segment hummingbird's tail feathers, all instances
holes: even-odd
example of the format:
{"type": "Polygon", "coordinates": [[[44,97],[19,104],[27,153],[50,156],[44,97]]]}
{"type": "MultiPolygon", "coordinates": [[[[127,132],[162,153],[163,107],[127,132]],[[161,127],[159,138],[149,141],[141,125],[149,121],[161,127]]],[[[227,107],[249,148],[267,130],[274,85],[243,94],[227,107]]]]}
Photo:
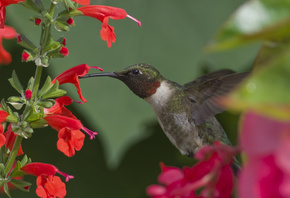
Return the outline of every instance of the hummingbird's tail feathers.
{"type": "Polygon", "coordinates": [[[194,101],[192,110],[192,116],[195,121],[195,125],[199,125],[205,122],[208,118],[224,111],[225,109],[219,102],[220,99],[230,93],[233,89],[237,87],[240,82],[250,73],[245,72],[243,73],[234,73],[216,78],[208,79],[204,81],[194,85],[191,87],[187,87],[185,90],[188,94],[190,101],[194,101]]]}

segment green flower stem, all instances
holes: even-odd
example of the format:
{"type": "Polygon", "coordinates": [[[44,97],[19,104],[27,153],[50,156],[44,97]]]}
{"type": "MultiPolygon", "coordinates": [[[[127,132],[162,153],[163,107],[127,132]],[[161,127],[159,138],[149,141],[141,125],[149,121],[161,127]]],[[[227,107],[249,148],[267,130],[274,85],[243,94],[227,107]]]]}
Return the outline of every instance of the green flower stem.
{"type": "Polygon", "coordinates": [[[13,162],[14,163],[17,156],[18,151],[20,147],[23,137],[18,135],[15,140],[13,148],[10,154],[4,170],[5,175],[7,176],[7,175],[10,171],[11,167],[13,166],[13,162]]]}
{"type": "Polygon", "coordinates": [[[55,4],[53,3],[51,3],[49,13],[53,18],[55,4]]]}
{"type": "Polygon", "coordinates": [[[39,87],[41,76],[42,72],[42,68],[44,67],[41,66],[37,66],[35,74],[35,79],[33,88],[32,99],[33,97],[36,102],[37,99],[37,94],[39,87]]]}

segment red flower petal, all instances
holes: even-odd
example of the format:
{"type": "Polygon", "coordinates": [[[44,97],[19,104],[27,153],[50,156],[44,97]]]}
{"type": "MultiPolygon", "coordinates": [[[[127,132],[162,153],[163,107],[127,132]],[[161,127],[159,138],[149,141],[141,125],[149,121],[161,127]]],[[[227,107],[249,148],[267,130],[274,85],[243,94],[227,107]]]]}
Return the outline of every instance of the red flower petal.
{"type": "Polygon", "coordinates": [[[66,83],[71,83],[75,85],[77,89],[79,96],[83,102],[86,102],[86,99],[82,96],[81,89],[79,85],[79,81],[78,77],[79,77],[83,76],[87,74],[90,68],[100,69],[98,70],[102,71],[102,69],[98,67],[89,66],[85,64],[80,64],[82,65],[79,65],[69,69],[62,73],[53,80],[52,83],[55,83],[57,79],[60,85],[66,83]]]}
{"type": "MultiPolygon", "coordinates": [[[[10,54],[3,48],[2,44],[2,40],[3,38],[7,39],[11,39],[16,37],[17,35],[16,31],[11,27],[7,26],[0,28],[0,64],[4,64],[6,65],[10,63],[11,63],[12,59],[10,54]]],[[[0,14],[1,16],[1,12],[0,14]]]]}
{"type": "Polygon", "coordinates": [[[78,130],[82,128],[83,126],[79,120],[74,118],[70,118],[65,116],[52,114],[44,117],[43,119],[45,119],[52,128],[58,131],[66,127],[73,130],[78,130]]]}
{"type": "MultiPolygon", "coordinates": [[[[4,144],[5,146],[6,138],[5,137],[1,132],[0,137],[0,146],[1,148],[4,144]]],[[[3,131],[3,128],[1,124],[0,125],[0,133],[1,131],[1,126],[3,131]]]]}
{"type": "Polygon", "coordinates": [[[26,1],[24,0],[1,0],[0,3],[0,28],[4,28],[4,26],[6,19],[6,6],[10,5],[11,4],[15,4],[21,1],[26,1]]]}
{"type": "Polygon", "coordinates": [[[79,4],[84,5],[89,5],[90,4],[90,0],[72,0],[79,4]]]}
{"type": "Polygon", "coordinates": [[[36,193],[39,197],[48,198],[53,198],[57,197],[62,198],[66,195],[66,189],[65,185],[58,176],[49,176],[47,177],[42,175],[37,177],[37,186],[36,193]]]}
{"type": "Polygon", "coordinates": [[[7,117],[9,114],[10,113],[5,112],[7,111],[1,110],[0,111],[0,123],[5,122],[7,117]]]}
{"type": "Polygon", "coordinates": [[[55,175],[58,171],[58,169],[54,166],[50,164],[43,163],[39,163],[35,162],[37,163],[31,163],[24,166],[20,169],[23,171],[27,174],[32,175],[38,176],[43,175],[47,176],[51,175],[55,175]]]}
{"type": "MultiPolygon", "coordinates": [[[[6,138],[5,146],[7,149],[8,147],[11,152],[13,147],[17,136],[12,130],[11,124],[10,124],[7,129],[7,130],[4,134],[5,138],[6,138]]],[[[21,146],[20,147],[17,154],[18,156],[24,154],[24,153],[21,146]]]]}
{"type": "Polygon", "coordinates": [[[57,143],[57,148],[62,152],[69,157],[73,156],[75,154],[75,150],[79,151],[82,147],[84,142],[85,136],[81,131],[77,130],[71,130],[67,128],[64,128],[60,130],[58,135],[59,139],[57,143]]]}

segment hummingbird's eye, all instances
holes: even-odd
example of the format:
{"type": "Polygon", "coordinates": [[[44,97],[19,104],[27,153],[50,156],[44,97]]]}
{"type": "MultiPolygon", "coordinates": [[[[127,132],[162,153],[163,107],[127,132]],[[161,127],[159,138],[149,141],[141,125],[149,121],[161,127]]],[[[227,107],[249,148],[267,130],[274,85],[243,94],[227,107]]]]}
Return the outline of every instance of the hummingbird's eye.
{"type": "Polygon", "coordinates": [[[135,75],[137,75],[141,73],[139,69],[134,69],[133,71],[132,69],[132,74],[135,75]]]}

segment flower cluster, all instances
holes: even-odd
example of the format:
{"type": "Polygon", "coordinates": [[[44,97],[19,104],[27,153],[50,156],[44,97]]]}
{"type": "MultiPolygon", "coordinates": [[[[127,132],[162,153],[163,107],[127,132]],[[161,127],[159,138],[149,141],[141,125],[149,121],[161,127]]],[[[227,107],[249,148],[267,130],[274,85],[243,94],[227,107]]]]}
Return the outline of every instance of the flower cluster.
{"type": "Polygon", "coordinates": [[[66,181],[74,177],[60,171],[54,166],[49,164],[32,162],[23,151],[21,145],[23,138],[30,138],[33,134],[35,129],[49,126],[58,132],[57,149],[64,153],[68,157],[74,156],[76,151],[79,151],[83,146],[86,133],[92,140],[97,133],[85,127],[80,120],[69,111],[66,107],[75,101],[68,96],[65,96],[66,91],[58,87],[66,82],[75,85],[78,94],[82,102],[77,103],[87,102],[83,96],[80,87],[79,78],[87,74],[90,69],[96,69],[102,71],[101,67],[91,66],[84,64],[78,65],[65,71],[52,80],[49,75],[42,86],[40,86],[42,71],[44,67],[48,67],[51,59],[56,58],[63,58],[69,55],[69,50],[66,46],[66,40],[63,36],[55,40],[52,36],[52,26],[58,31],[68,31],[71,27],[75,25],[73,17],[78,16],[86,16],[93,17],[102,22],[101,34],[101,38],[107,42],[108,47],[111,47],[111,42],[116,42],[116,36],[114,32],[114,28],[108,24],[109,18],[114,19],[123,19],[127,17],[141,24],[138,20],[127,14],[125,10],[115,7],[95,5],[90,5],[90,0],[59,0],[50,2],[50,7],[46,7],[42,0],[0,0],[0,64],[8,64],[12,61],[11,56],[2,46],[2,39],[8,39],[17,38],[17,43],[24,48],[22,55],[22,61],[26,62],[30,61],[34,61],[36,66],[35,76],[30,78],[25,88],[14,70],[12,76],[9,80],[10,84],[18,93],[18,95],[9,97],[7,100],[2,99],[0,105],[0,148],[1,152],[0,169],[0,191],[5,193],[10,197],[9,189],[16,187],[24,191],[29,191],[31,183],[22,180],[24,175],[32,175],[37,176],[36,182],[37,186],[36,193],[39,197],[62,197],[66,196],[66,186],[56,174],[65,175],[66,181]],[[33,11],[34,15],[30,20],[34,23],[36,27],[41,26],[40,46],[36,45],[24,34],[18,33],[11,27],[5,25],[6,17],[6,7],[12,4],[18,4],[33,11]],[[59,9],[55,9],[55,4],[62,4],[59,9]],[[65,10],[60,11],[61,7],[65,10]]]}
{"type": "Polygon", "coordinates": [[[218,141],[212,146],[205,146],[198,151],[195,156],[199,161],[197,164],[190,168],[186,167],[182,170],[175,167],[168,167],[161,164],[162,173],[158,177],[159,182],[165,185],[152,185],[147,188],[147,194],[154,198],[173,198],[177,197],[184,198],[203,198],[207,197],[224,198],[230,198],[232,194],[233,184],[233,173],[231,166],[233,160],[233,156],[237,153],[237,149],[233,148],[229,146],[220,144],[218,141]],[[198,190],[201,190],[198,195],[198,190]]]}

